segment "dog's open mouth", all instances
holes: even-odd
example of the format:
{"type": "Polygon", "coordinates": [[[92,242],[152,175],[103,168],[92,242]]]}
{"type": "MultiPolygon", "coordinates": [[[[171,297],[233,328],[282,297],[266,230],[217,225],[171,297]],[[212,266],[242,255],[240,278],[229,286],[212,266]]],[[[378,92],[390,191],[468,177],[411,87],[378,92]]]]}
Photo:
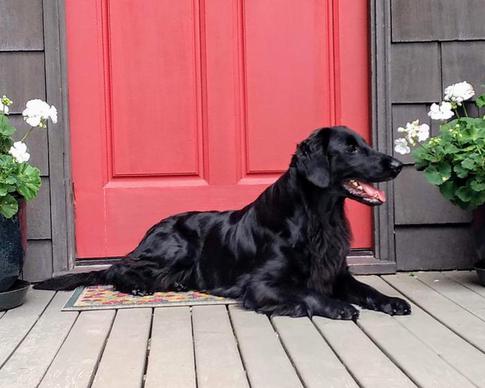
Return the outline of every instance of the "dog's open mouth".
{"type": "Polygon", "coordinates": [[[383,191],[376,188],[371,184],[366,182],[355,179],[351,179],[343,182],[343,186],[348,193],[350,198],[352,198],[369,205],[380,205],[386,201],[386,195],[383,191]]]}

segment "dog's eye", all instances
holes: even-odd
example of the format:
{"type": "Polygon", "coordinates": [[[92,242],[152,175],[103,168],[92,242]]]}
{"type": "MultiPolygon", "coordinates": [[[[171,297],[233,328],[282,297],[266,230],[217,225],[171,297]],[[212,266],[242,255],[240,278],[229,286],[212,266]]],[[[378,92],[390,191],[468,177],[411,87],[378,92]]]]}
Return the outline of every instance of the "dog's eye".
{"type": "Polygon", "coordinates": [[[347,146],[347,149],[349,153],[354,153],[358,152],[358,146],[354,144],[347,146]]]}

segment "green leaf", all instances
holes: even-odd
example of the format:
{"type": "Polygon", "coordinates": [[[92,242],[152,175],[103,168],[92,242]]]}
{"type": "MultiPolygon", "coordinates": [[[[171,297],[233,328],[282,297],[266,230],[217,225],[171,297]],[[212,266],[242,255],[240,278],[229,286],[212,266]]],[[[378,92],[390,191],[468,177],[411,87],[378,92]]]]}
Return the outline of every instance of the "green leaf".
{"type": "Polygon", "coordinates": [[[452,180],[449,180],[445,182],[439,187],[439,189],[441,193],[446,199],[451,200],[455,197],[455,186],[452,180]]]}
{"type": "Polygon", "coordinates": [[[461,166],[461,164],[460,164],[453,166],[453,169],[458,177],[461,178],[465,178],[468,176],[469,172],[470,171],[466,169],[461,166]]]}
{"type": "Polygon", "coordinates": [[[5,115],[0,115],[0,135],[7,136],[5,137],[10,137],[16,130],[10,123],[8,119],[5,115]]]}
{"type": "Polygon", "coordinates": [[[484,107],[485,105],[485,94],[481,95],[477,98],[475,102],[476,102],[476,105],[480,108],[484,107]]]}
{"type": "Polygon", "coordinates": [[[476,164],[475,160],[468,157],[468,158],[462,161],[461,164],[462,167],[469,170],[474,170],[476,164]]]}
{"type": "Polygon", "coordinates": [[[451,175],[452,168],[451,167],[447,162],[443,161],[437,165],[437,169],[441,177],[442,181],[445,181],[449,179],[451,175]]]}
{"type": "Polygon", "coordinates": [[[473,193],[469,187],[467,186],[463,186],[456,190],[456,195],[460,200],[464,202],[468,202],[472,199],[473,193]]]}
{"type": "Polygon", "coordinates": [[[2,197],[0,197],[0,214],[7,218],[7,219],[13,217],[18,211],[18,203],[16,199],[11,195],[9,193],[9,195],[2,197]]]}
{"type": "Polygon", "coordinates": [[[34,198],[37,194],[39,190],[41,185],[40,172],[38,169],[27,164],[24,164],[21,169],[20,173],[18,177],[17,190],[26,200],[30,200],[34,198]]]}
{"type": "Polygon", "coordinates": [[[480,192],[485,191],[485,182],[474,179],[470,184],[471,189],[476,192],[480,192]]]}
{"type": "Polygon", "coordinates": [[[424,174],[426,178],[431,184],[438,185],[438,186],[442,184],[443,180],[441,175],[439,171],[433,166],[429,166],[424,170],[424,174]]]}

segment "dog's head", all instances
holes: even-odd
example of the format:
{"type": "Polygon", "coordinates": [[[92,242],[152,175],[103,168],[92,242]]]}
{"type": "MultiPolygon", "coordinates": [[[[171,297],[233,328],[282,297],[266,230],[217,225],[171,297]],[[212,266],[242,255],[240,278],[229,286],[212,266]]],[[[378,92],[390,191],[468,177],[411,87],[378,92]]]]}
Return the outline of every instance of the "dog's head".
{"type": "Polygon", "coordinates": [[[322,189],[328,189],[336,194],[354,199],[368,205],[379,205],[386,201],[386,197],[384,192],[374,187],[372,183],[381,182],[395,178],[401,170],[403,164],[391,156],[375,151],[366,143],[362,137],[346,127],[334,127],[318,129],[302,142],[298,146],[292,162],[298,173],[315,186],[322,189]]]}

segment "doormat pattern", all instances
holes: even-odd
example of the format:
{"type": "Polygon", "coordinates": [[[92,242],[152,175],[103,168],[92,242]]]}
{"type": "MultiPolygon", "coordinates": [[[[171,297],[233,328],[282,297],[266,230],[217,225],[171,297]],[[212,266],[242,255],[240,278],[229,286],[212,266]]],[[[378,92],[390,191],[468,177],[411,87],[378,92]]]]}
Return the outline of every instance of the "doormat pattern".
{"type": "Polygon", "coordinates": [[[225,304],[233,304],[237,303],[235,300],[216,296],[196,291],[180,292],[157,292],[152,295],[142,296],[135,296],[115,291],[112,286],[91,286],[87,287],[78,287],[68,301],[62,310],[65,311],[78,311],[146,307],[161,307],[202,305],[225,304]]]}

